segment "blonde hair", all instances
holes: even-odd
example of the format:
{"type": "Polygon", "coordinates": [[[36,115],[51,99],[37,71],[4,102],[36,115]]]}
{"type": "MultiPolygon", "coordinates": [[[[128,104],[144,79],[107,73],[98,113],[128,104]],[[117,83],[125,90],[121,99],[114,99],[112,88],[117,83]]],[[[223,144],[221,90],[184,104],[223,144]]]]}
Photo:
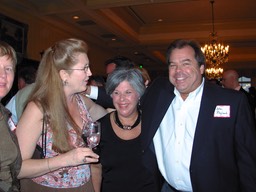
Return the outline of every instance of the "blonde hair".
{"type": "Polygon", "coordinates": [[[10,58],[12,62],[14,67],[16,67],[17,62],[17,58],[15,50],[10,45],[3,41],[0,41],[0,57],[7,56],[9,60],[10,58]]]}
{"type": "Polygon", "coordinates": [[[79,135],[80,131],[78,125],[74,121],[69,113],[65,96],[63,88],[63,83],[58,71],[65,69],[69,69],[77,63],[76,57],[78,53],[83,53],[87,54],[88,50],[88,46],[84,41],[77,39],[66,39],[56,43],[51,47],[46,50],[43,56],[38,69],[38,74],[36,78],[34,90],[31,96],[29,101],[35,102],[42,111],[46,114],[47,120],[47,124],[51,127],[53,134],[53,150],[57,152],[62,153],[66,152],[75,147],[71,146],[68,130],[68,124],[70,124],[79,135]]]}
{"type": "Polygon", "coordinates": [[[143,78],[144,83],[150,84],[151,83],[151,79],[149,74],[147,70],[146,69],[142,67],[143,68],[139,67],[135,67],[139,70],[140,70],[143,78]]]}

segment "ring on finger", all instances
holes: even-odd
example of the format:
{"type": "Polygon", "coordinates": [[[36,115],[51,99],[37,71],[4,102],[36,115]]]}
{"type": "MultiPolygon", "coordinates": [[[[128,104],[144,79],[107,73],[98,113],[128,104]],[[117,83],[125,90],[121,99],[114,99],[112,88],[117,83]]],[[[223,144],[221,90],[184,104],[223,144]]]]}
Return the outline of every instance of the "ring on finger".
{"type": "Polygon", "coordinates": [[[85,163],[87,163],[87,157],[85,155],[83,161],[85,163]]]}

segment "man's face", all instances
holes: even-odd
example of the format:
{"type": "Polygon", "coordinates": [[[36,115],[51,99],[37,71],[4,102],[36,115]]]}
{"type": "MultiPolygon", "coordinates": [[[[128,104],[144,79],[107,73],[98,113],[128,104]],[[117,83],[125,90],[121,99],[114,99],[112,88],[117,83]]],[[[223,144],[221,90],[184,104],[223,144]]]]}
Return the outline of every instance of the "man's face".
{"type": "Polygon", "coordinates": [[[170,81],[176,88],[180,93],[182,98],[185,100],[189,94],[189,93],[193,91],[198,87],[199,87],[202,81],[202,75],[204,71],[204,66],[202,65],[199,67],[198,63],[195,58],[195,54],[194,50],[190,46],[186,46],[186,47],[179,49],[174,49],[171,54],[169,60],[170,61],[169,68],[169,79],[170,81]]]}
{"type": "Polygon", "coordinates": [[[111,63],[107,65],[106,68],[106,74],[108,75],[112,72],[113,72],[116,67],[116,64],[115,63],[111,63]]]}
{"type": "Polygon", "coordinates": [[[232,78],[232,77],[229,73],[225,73],[224,71],[221,82],[223,87],[226,88],[233,89],[234,87],[233,86],[234,78],[232,78]]]}
{"type": "Polygon", "coordinates": [[[19,79],[18,77],[18,88],[19,90],[25,87],[26,85],[26,83],[24,79],[20,77],[19,79]]]}

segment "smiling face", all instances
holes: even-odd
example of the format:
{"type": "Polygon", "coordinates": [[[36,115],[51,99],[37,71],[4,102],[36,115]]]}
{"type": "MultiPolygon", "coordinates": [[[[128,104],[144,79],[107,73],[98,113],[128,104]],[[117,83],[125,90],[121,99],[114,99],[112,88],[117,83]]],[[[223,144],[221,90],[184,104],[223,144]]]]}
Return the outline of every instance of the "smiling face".
{"type": "Polygon", "coordinates": [[[7,94],[10,90],[12,86],[14,79],[14,66],[13,62],[9,57],[5,55],[5,56],[0,57],[0,100],[7,95],[7,94]]]}
{"type": "Polygon", "coordinates": [[[61,75],[62,77],[63,82],[67,82],[66,86],[63,87],[70,89],[69,90],[69,92],[74,93],[82,92],[82,91],[86,90],[88,82],[89,77],[92,75],[89,65],[89,60],[87,54],[83,53],[78,53],[80,54],[75,55],[77,62],[73,67],[67,70],[61,70],[63,74],[61,75]]]}
{"type": "Polygon", "coordinates": [[[204,66],[202,65],[199,67],[197,60],[195,58],[195,53],[193,49],[189,46],[186,46],[180,49],[174,49],[171,54],[169,60],[170,61],[169,68],[169,77],[170,81],[176,88],[180,93],[182,98],[185,100],[189,94],[189,93],[193,91],[198,87],[199,87],[202,81],[202,75],[204,71],[204,66]]]}
{"type": "Polygon", "coordinates": [[[128,81],[123,81],[118,85],[111,95],[113,99],[113,103],[119,115],[120,116],[127,117],[125,118],[130,117],[134,114],[137,113],[137,106],[139,99],[139,95],[136,91],[130,84],[128,81]]]}

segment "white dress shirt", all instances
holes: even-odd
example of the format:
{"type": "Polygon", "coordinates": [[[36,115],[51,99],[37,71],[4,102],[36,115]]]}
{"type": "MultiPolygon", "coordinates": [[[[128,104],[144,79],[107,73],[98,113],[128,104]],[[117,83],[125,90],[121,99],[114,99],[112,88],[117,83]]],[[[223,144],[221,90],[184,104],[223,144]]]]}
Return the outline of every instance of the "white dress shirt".
{"type": "Polygon", "coordinates": [[[85,95],[88,97],[92,99],[93,99],[97,100],[98,96],[98,87],[96,86],[90,86],[91,90],[89,95],[85,95]]]}
{"type": "Polygon", "coordinates": [[[15,125],[17,125],[18,121],[16,110],[16,95],[14,95],[8,103],[7,103],[5,107],[12,113],[12,116],[11,117],[15,125]]]}
{"type": "Polygon", "coordinates": [[[175,88],[174,92],[176,96],[173,100],[168,109],[153,139],[158,163],[159,168],[162,174],[165,179],[170,185],[176,189],[181,191],[192,192],[192,187],[190,178],[190,174],[189,170],[193,143],[196,125],[200,107],[201,100],[203,89],[204,79],[201,85],[194,91],[189,94],[185,101],[181,97],[179,92],[175,88]]]}

